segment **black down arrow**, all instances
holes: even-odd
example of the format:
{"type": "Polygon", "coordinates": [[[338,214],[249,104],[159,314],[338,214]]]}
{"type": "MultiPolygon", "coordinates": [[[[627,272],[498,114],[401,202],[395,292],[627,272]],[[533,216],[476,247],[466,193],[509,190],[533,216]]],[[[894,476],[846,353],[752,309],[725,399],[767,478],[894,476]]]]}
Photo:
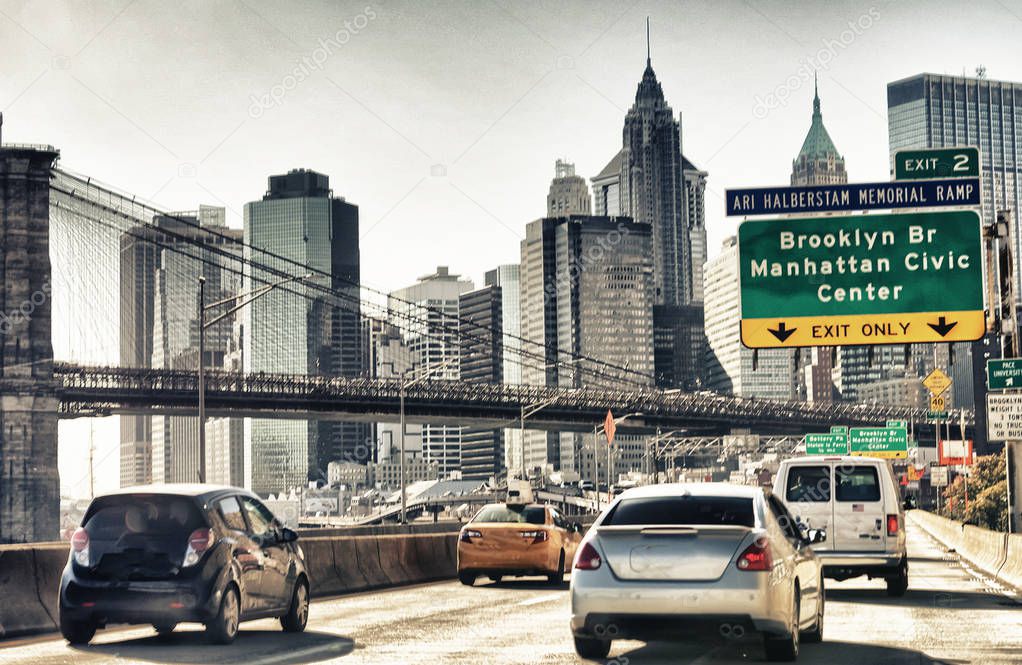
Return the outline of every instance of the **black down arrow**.
{"type": "Polygon", "coordinates": [[[940,316],[937,324],[931,323],[926,324],[930,327],[942,337],[944,337],[957,325],[957,321],[946,322],[946,316],[940,316]]]}
{"type": "Polygon", "coordinates": [[[768,329],[768,331],[776,337],[782,343],[786,341],[798,328],[787,329],[785,322],[780,322],[777,329],[768,329]]]}

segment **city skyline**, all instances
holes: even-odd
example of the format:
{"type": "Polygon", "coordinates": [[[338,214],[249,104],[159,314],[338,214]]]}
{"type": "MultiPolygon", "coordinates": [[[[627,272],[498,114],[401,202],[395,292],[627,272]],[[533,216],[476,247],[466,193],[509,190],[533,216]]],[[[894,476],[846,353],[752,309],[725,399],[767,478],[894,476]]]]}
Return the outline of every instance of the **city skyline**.
{"type": "MultiPolygon", "coordinates": [[[[791,146],[804,136],[804,109],[811,99],[814,62],[828,103],[831,132],[862,181],[887,179],[886,83],[923,72],[966,70],[985,61],[1003,63],[987,73],[997,80],[1022,80],[1005,53],[1008,30],[988,34],[983,44],[969,42],[948,56],[928,52],[901,54],[898,28],[912,23],[911,8],[887,3],[834,7],[820,3],[812,14],[791,16],[775,7],[761,13],[744,4],[732,7],[750,15],[730,26],[727,11],[701,5],[699,23],[759,35],[771,57],[732,70],[738,63],[698,30],[685,39],[677,8],[652,3],[620,12],[606,6],[588,13],[571,4],[557,13],[523,9],[521,16],[497,5],[452,19],[451,35],[465,22],[483,22],[500,45],[525,43],[578,45],[579,56],[556,56],[549,71],[538,66],[535,50],[516,45],[502,58],[471,51],[487,67],[472,69],[468,57],[443,40],[419,35],[416,42],[451,56],[444,72],[421,72],[408,62],[412,55],[385,37],[405,34],[414,6],[399,13],[372,6],[341,6],[316,25],[304,14],[291,32],[260,7],[249,8],[241,24],[268,38],[274,48],[259,50],[258,63],[276,62],[258,72],[238,55],[235,38],[200,58],[217,64],[215,79],[182,90],[172,105],[139,108],[93,84],[99,63],[114,58],[117,72],[144,81],[160,58],[144,49],[137,62],[123,62],[118,53],[136,38],[129,27],[153,23],[128,7],[112,8],[105,23],[90,14],[83,23],[81,40],[60,23],[30,32],[21,29],[9,43],[25,47],[8,55],[20,80],[0,80],[8,141],[45,141],[61,145],[63,166],[160,202],[162,209],[185,209],[199,202],[227,207],[229,225],[239,229],[242,203],[256,197],[267,174],[308,167],[333,175],[338,188],[362,210],[363,282],[385,291],[399,287],[438,262],[478,282],[491,265],[513,262],[526,223],[542,215],[550,165],[560,156],[575,163],[578,175],[591,180],[620,143],[620,123],[641,73],[645,55],[644,15],[652,19],[652,58],[667,97],[687,128],[685,152],[710,175],[706,199],[707,248],[711,259],[737,222],[724,219],[721,195],[725,187],[786,182],[791,146]],[[467,100],[449,78],[476,75],[500,67],[508,76],[481,80],[495,86],[487,100],[468,100],[478,116],[456,115],[456,105],[467,100]],[[419,94],[430,111],[412,120],[386,112],[419,94]],[[56,121],[44,102],[63,93],[81,113],[56,121]],[[330,63],[359,62],[359,88],[347,88],[330,63]],[[300,70],[303,78],[267,107],[255,102],[300,70]],[[315,142],[294,128],[334,126],[339,131],[315,142]],[[687,55],[692,51],[719,55],[717,64],[702,68],[687,55]],[[34,50],[49,55],[32,78],[25,60],[34,50]],[[571,34],[568,41],[556,37],[565,24],[585,26],[592,35],[571,34]],[[351,123],[338,125],[322,109],[337,105],[351,123]],[[109,146],[120,146],[134,159],[108,161],[109,146]],[[198,105],[198,91],[211,100],[228,94],[232,103],[198,105]],[[435,131],[448,156],[418,137],[435,131]],[[372,86],[366,74],[376,68],[393,75],[372,86]],[[68,57],[47,44],[83,44],[68,57]],[[251,133],[273,151],[251,153],[251,133]],[[461,140],[457,130],[480,127],[478,138],[461,140]],[[331,18],[338,20],[338,31],[319,37],[331,18]],[[412,75],[414,85],[402,92],[395,82],[412,75]],[[331,52],[317,64],[318,48],[331,52]],[[228,111],[248,102],[240,116],[228,111]],[[554,94],[559,104],[542,104],[554,94]],[[230,83],[212,91],[214,81],[230,83]]],[[[992,3],[973,13],[946,12],[927,29],[938,35],[952,22],[963,27],[1004,10],[992,3]]],[[[200,13],[192,20],[199,34],[227,19],[200,13]]],[[[3,12],[0,18],[12,27],[31,24],[23,13],[3,12]]],[[[175,77],[197,74],[184,62],[175,77]]]]}
{"type": "Polygon", "coordinates": [[[380,7],[358,3],[284,17],[256,4],[215,11],[203,7],[174,26],[203,43],[231,20],[238,35],[216,35],[215,46],[192,46],[190,55],[207,63],[199,72],[182,56],[174,72],[164,63],[160,13],[118,6],[81,17],[69,6],[66,20],[26,32],[34,7],[0,14],[13,33],[0,53],[11,65],[12,77],[0,81],[0,104],[6,112],[8,140],[48,142],[62,146],[62,165],[151,198],[167,209],[186,209],[198,201],[228,207],[228,224],[239,228],[242,207],[268,173],[304,167],[331,174],[348,199],[362,208],[365,282],[386,291],[410,282],[434,261],[410,260],[425,246],[435,255],[464,257],[454,269],[478,281],[491,265],[512,262],[526,223],[541,216],[550,163],[565,156],[588,181],[620,145],[620,125],[645,61],[645,16],[652,21],[652,58],[666,96],[689,130],[684,152],[710,175],[707,198],[707,246],[712,257],[735,224],[723,218],[721,194],[727,186],[785,183],[791,144],[804,133],[802,110],[812,97],[812,60],[828,99],[833,133],[862,180],[887,179],[885,83],[925,71],[960,73],[985,63],[1007,63],[989,69],[991,79],[1022,80],[1008,41],[1013,17],[994,1],[958,15],[951,7],[924,26],[914,26],[913,8],[905,3],[815,4],[812,11],[794,14],[780,6],[647,4],[622,11],[613,5],[506,8],[495,4],[444,19],[445,30],[413,5],[380,7]],[[920,41],[954,26],[968,36],[970,21],[994,27],[981,42],[966,37],[949,55],[901,49],[900,29],[912,24],[920,41]],[[156,74],[170,76],[165,90],[153,90],[159,109],[105,83],[100,73],[107,67],[130,83],[156,74]],[[751,37],[743,64],[710,37],[715,28],[751,37]],[[57,122],[47,102],[54,95],[67,97],[78,114],[57,122]],[[129,146],[135,160],[120,165],[103,158],[111,146],[129,146]],[[428,72],[412,61],[422,51],[434,54],[444,66],[428,72]],[[322,141],[316,132],[295,133],[297,127],[333,128],[337,133],[322,141]],[[413,101],[423,111],[413,116],[396,112],[413,101]],[[459,89],[466,77],[474,79],[477,95],[459,89]],[[250,150],[253,144],[275,146],[271,156],[250,150]],[[444,244],[456,229],[464,237],[445,250],[444,244]],[[257,53],[249,53],[254,38],[267,42],[257,53]],[[391,247],[394,238],[407,238],[409,248],[391,247]],[[261,99],[279,84],[283,97],[261,99]],[[478,30],[494,48],[479,48],[478,30]],[[769,58],[755,58],[757,48],[769,51],[769,58]],[[152,43],[138,49],[139,34],[152,43]]]}

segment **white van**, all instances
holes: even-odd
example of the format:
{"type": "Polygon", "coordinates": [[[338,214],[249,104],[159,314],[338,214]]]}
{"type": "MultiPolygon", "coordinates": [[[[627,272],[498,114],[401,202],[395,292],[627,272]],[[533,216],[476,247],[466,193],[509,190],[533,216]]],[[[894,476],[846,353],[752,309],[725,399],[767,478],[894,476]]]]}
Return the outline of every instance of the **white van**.
{"type": "Polygon", "coordinates": [[[773,491],[785,504],[789,511],[805,528],[826,530],[826,541],[813,547],[822,562],[825,577],[842,580],[864,575],[886,580],[888,596],[902,596],[907,589],[908,581],[904,512],[899,489],[889,462],[877,458],[838,456],[809,456],[783,460],[774,481],[773,491]]]}

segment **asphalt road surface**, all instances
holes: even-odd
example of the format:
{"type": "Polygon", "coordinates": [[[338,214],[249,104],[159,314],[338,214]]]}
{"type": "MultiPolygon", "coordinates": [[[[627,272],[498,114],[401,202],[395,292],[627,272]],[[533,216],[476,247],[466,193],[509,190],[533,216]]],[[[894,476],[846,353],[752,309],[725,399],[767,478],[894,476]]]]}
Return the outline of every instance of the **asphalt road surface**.
{"type": "MultiPolygon", "coordinates": [[[[0,642],[0,663],[141,663],[278,665],[304,663],[378,664],[386,663],[446,664],[579,663],[568,629],[567,583],[558,589],[533,579],[465,587],[453,581],[320,600],[312,606],[307,633],[295,635],[282,633],[276,621],[266,620],[244,624],[236,642],[228,646],[207,645],[198,625],[186,625],[167,638],[159,638],[149,627],[101,630],[90,646],[74,649],[54,635],[0,642]]],[[[1022,663],[1022,607],[1008,594],[971,573],[917,527],[909,525],[910,589],[904,598],[887,598],[882,581],[850,580],[840,583],[829,580],[823,644],[803,644],[800,662],[842,665],[1022,663]]],[[[616,641],[607,662],[614,665],[764,662],[760,644],[688,645],[616,641]]]]}

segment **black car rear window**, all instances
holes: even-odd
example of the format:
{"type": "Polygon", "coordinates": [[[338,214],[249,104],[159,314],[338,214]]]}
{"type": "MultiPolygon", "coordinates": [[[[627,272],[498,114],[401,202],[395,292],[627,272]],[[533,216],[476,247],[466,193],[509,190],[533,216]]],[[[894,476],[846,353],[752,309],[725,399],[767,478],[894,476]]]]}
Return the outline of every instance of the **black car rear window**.
{"type": "Polygon", "coordinates": [[[830,466],[802,466],[797,465],[789,467],[785,497],[788,502],[830,502],[831,493],[830,466]]]}
{"type": "Polygon", "coordinates": [[[524,523],[540,525],[545,524],[546,516],[544,507],[520,507],[500,505],[485,506],[472,521],[488,523],[524,523]]]}
{"type": "Polygon", "coordinates": [[[92,540],[116,540],[125,535],[140,535],[186,539],[191,532],[207,525],[192,498],[168,495],[118,495],[100,499],[91,507],[84,527],[92,540]]]}
{"type": "Polygon", "coordinates": [[[753,502],[751,498],[731,497],[680,496],[676,497],[648,497],[624,499],[607,515],[602,525],[689,525],[693,526],[714,525],[721,525],[753,527],[755,523],[753,502]]]}

